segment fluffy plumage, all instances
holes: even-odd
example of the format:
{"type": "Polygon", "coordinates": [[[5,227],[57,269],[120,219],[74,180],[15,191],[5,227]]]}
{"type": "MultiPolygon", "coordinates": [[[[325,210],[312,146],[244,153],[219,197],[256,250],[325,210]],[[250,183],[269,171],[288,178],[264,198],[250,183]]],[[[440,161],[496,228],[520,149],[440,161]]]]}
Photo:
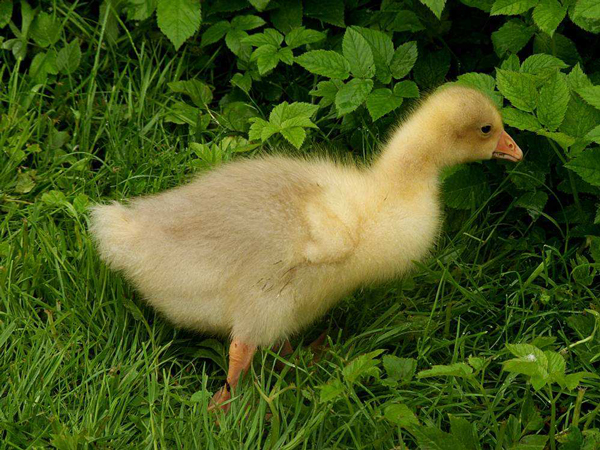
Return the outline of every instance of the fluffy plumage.
{"type": "MultiPolygon", "coordinates": [[[[91,229],[101,255],[113,268],[123,271],[152,305],[177,325],[195,330],[225,334],[251,345],[268,346],[302,329],[358,286],[398,276],[410,269],[414,260],[422,259],[432,247],[441,224],[438,173],[445,166],[510,154],[501,150],[504,136],[500,114],[487,97],[472,89],[452,85],[433,94],[402,124],[394,131],[378,159],[367,169],[325,160],[293,159],[277,156],[238,160],[202,175],[189,184],[157,195],[133,199],[125,206],[118,203],[95,207],[92,212],[91,229]],[[489,134],[482,133],[488,125],[492,128],[489,134]]],[[[511,159],[521,159],[517,148],[511,159]]]]}

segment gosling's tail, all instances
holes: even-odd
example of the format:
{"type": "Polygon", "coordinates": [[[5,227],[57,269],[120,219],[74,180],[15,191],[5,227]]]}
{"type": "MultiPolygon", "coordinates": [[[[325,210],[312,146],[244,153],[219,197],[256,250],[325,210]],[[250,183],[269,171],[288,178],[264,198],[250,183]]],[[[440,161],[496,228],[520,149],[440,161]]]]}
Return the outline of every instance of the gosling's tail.
{"type": "Polygon", "coordinates": [[[128,208],[114,201],[111,205],[98,205],[91,208],[91,216],[90,231],[97,245],[101,258],[105,261],[113,268],[118,270],[122,270],[130,268],[135,265],[136,257],[135,247],[139,236],[139,230],[128,208]]]}

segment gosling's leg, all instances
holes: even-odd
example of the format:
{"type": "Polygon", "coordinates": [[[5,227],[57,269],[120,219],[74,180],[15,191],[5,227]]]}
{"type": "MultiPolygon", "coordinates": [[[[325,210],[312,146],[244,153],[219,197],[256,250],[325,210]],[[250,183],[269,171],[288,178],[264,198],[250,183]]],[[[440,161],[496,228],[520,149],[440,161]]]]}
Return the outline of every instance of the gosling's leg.
{"type": "Polygon", "coordinates": [[[226,384],[214,395],[208,408],[209,412],[217,407],[227,412],[229,408],[229,404],[222,405],[231,398],[231,391],[237,387],[241,375],[249,369],[254,355],[256,351],[256,346],[247,344],[235,338],[230,344],[229,353],[229,366],[226,384]]]}

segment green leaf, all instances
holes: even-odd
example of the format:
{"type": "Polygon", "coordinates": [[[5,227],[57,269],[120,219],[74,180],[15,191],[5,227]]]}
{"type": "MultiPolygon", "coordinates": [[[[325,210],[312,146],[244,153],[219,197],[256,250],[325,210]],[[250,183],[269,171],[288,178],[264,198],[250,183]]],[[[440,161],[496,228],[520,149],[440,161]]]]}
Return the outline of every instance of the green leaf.
{"type": "Polygon", "coordinates": [[[302,146],[306,136],[306,131],[301,127],[292,127],[288,128],[285,128],[280,131],[284,138],[294,146],[298,149],[302,146]]]}
{"type": "Polygon", "coordinates": [[[466,450],[479,450],[480,446],[478,437],[475,426],[467,421],[466,419],[457,417],[452,415],[449,415],[451,431],[452,436],[458,440],[466,450]]]}
{"type": "Polygon", "coordinates": [[[226,33],[225,40],[227,46],[232,52],[242,60],[248,60],[250,56],[251,52],[251,46],[243,42],[249,35],[243,30],[231,29],[226,33]]]}
{"type": "Polygon", "coordinates": [[[415,82],[408,80],[404,80],[395,84],[394,89],[394,95],[404,98],[419,98],[420,94],[419,89],[415,82]]]}
{"type": "Polygon", "coordinates": [[[171,82],[167,85],[173,92],[180,93],[187,95],[191,98],[194,104],[199,107],[205,107],[212,101],[213,95],[209,86],[202,81],[194,79],[192,80],[171,82]]]}
{"type": "Polygon", "coordinates": [[[534,22],[538,27],[541,30],[551,36],[552,36],[558,26],[566,16],[567,7],[560,4],[558,0],[541,0],[539,4],[535,8],[532,15],[534,22]]]}
{"type": "Polygon", "coordinates": [[[371,48],[376,69],[376,76],[382,83],[387,84],[391,81],[391,77],[390,64],[394,55],[394,48],[392,40],[389,36],[382,32],[377,30],[355,26],[351,27],[363,36],[371,48]]]}
{"type": "Polygon", "coordinates": [[[553,140],[559,144],[562,148],[566,150],[573,145],[577,141],[573,137],[561,132],[553,132],[547,131],[542,129],[535,132],[539,135],[547,137],[553,140]]]}
{"type": "Polygon", "coordinates": [[[265,45],[271,45],[277,48],[280,46],[284,39],[282,34],[278,31],[274,29],[270,28],[265,30],[261,33],[256,33],[248,36],[242,39],[243,43],[258,47],[265,45]]]}
{"type": "Polygon", "coordinates": [[[335,399],[345,392],[346,388],[342,382],[338,379],[334,379],[334,380],[326,384],[327,385],[320,386],[321,391],[320,394],[320,402],[323,403],[329,402],[335,399]]]}
{"type": "Polygon", "coordinates": [[[259,47],[254,51],[251,57],[251,61],[257,61],[258,70],[260,75],[264,75],[275,68],[278,64],[280,60],[279,54],[278,53],[279,49],[275,46],[270,44],[266,44],[259,47]]]}
{"type": "Polygon", "coordinates": [[[342,371],[342,375],[348,383],[354,383],[362,378],[373,376],[378,377],[380,370],[378,367],[380,360],[376,359],[384,350],[376,350],[362,355],[355,358],[346,365],[342,371]]]}
{"type": "Polygon", "coordinates": [[[445,6],[446,0],[419,0],[430,9],[438,19],[441,19],[441,15],[445,6]]]}
{"type": "Polygon", "coordinates": [[[581,381],[587,378],[597,379],[600,378],[597,374],[592,373],[588,372],[575,372],[577,373],[570,374],[565,376],[565,387],[570,390],[577,388],[581,381]]]}
{"type": "Polygon", "coordinates": [[[444,49],[436,52],[428,52],[417,61],[413,72],[416,83],[422,88],[427,89],[435,87],[443,83],[450,68],[450,53],[444,49]]]}
{"type": "Polygon", "coordinates": [[[514,71],[518,72],[521,71],[521,64],[519,58],[516,54],[511,54],[503,61],[500,68],[506,70],[514,71]]]}
{"type": "Polygon", "coordinates": [[[573,159],[564,166],[575,172],[587,182],[595,186],[600,186],[600,148],[595,147],[595,148],[588,149],[573,159]]]}
{"type": "Polygon", "coordinates": [[[40,12],[33,21],[30,31],[30,35],[37,44],[42,47],[47,47],[56,43],[60,37],[60,24],[50,15],[44,12],[40,12]]]}
{"type": "Polygon", "coordinates": [[[358,32],[351,28],[348,28],[345,33],[342,44],[343,54],[350,66],[350,71],[355,77],[362,78],[372,78],[375,74],[375,66],[372,51],[366,40],[358,32]]]}
{"type": "Polygon", "coordinates": [[[267,23],[260,17],[255,15],[236,15],[231,22],[231,27],[237,29],[247,31],[255,29],[261,27],[267,23]]]}
{"type": "Polygon", "coordinates": [[[569,88],[566,81],[566,76],[559,72],[555,72],[553,76],[544,85],[541,90],[538,103],[537,116],[540,122],[547,128],[552,131],[556,130],[562,123],[564,119],[570,99],[569,88]]]}
{"type": "Polygon", "coordinates": [[[332,80],[328,81],[322,81],[317,84],[316,89],[312,90],[309,94],[313,96],[322,97],[320,104],[320,106],[327,106],[333,104],[338,91],[344,86],[343,82],[339,80],[332,80]]]}
{"type": "Polygon", "coordinates": [[[600,20],[600,3],[596,0],[578,0],[575,6],[574,15],[580,16],[584,18],[591,19],[600,20]]]}
{"type": "Polygon", "coordinates": [[[245,93],[249,93],[252,86],[252,79],[251,74],[247,72],[243,74],[241,73],[235,73],[231,80],[231,84],[238,87],[244,91],[245,93]]]}
{"type": "Polygon", "coordinates": [[[390,63],[390,69],[393,77],[397,79],[405,77],[415,65],[418,55],[417,45],[415,41],[410,41],[398,47],[395,52],[390,63]]]}
{"type": "Polygon", "coordinates": [[[528,57],[523,63],[521,67],[521,72],[536,75],[543,75],[545,74],[550,75],[557,71],[568,67],[568,65],[558,58],[554,56],[541,53],[528,57]]]}
{"type": "Polygon", "coordinates": [[[537,431],[541,429],[544,425],[544,421],[541,416],[534,404],[531,394],[528,392],[525,396],[521,409],[520,414],[520,421],[522,425],[524,431],[537,431]]]}
{"type": "Polygon", "coordinates": [[[201,10],[200,1],[196,0],[159,0],[156,11],[157,17],[157,22],[160,29],[167,37],[174,46],[176,50],[199,29],[201,21],[201,10]]]}
{"type": "Polygon", "coordinates": [[[336,52],[328,50],[313,50],[296,57],[295,61],[300,65],[310,72],[332,78],[344,80],[349,77],[350,67],[348,62],[343,56],[336,52]]]}
{"type": "Polygon", "coordinates": [[[537,104],[538,94],[537,90],[536,77],[530,74],[509,71],[501,69],[497,69],[497,75],[496,79],[499,90],[515,107],[524,111],[531,112],[536,108],[537,104]]]}
{"type": "Polygon", "coordinates": [[[456,209],[472,209],[479,206],[489,198],[489,184],[486,176],[483,172],[481,168],[474,165],[459,166],[453,173],[444,179],[443,188],[443,199],[445,204],[450,207],[456,209]]]}
{"type": "Polygon", "coordinates": [[[15,188],[15,192],[23,194],[31,191],[35,186],[35,182],[31,172],[35,173],[35,171],[25,171],[18,174],[16,183],[15,188]]]}
{"type": "Polygon", "coordinates": [[[565,360],[559,353],[551,351],[545,351],[544,353],[548,361],[548,365],[547,370],[551,381],[555,381],[558,377],[562,377],[565,373],[566,369],[566,364],[565,360]]]}
{"type": "Polygon", "coordinates": [[[409,430],[411,434],[415,437],[421,450],[465,450],[465,447],[457,438],[450,434],[433,427],[416,426],[412,426],[409,430]]]}
{"type": "Polygon", "coordinates": [[[491,10],[490,15],[516,15],[521,14],[536,6],[539,0],[496,0],[493,5],[491,10]]]}
{"type": "Polygon", "coordinates": [[[548,195],[540,190],[535,192],[528,192],[519,197],[515,203],[515,206],[524,208],[528,210],[530,214],[533,218],[537,218],[544,208],[548,200],[548,195]]]}
{"type": "Polygon", "coordinates": [[[315,114],[318,109],[317,105],[301,102],[295,102],[291,104],[287,102],[283,102],[276,106],[271,112],[269,118],[270,122],[276,125],[281,126],[286,121],[293,118],[300,117],[310,118],[311,116],[315,114]]]}
{"type": "Polygon", "coordinates": [[[591,130],[586,136],[589,139],[595,142],[596,143],[600,144],[600,125],[591,130]]]}
{"type": "Polygon", "coordinates": [[[577,90],[577,93],[589,104],[596,108],[600,109],[600,86],[591,86],[587,87],[584,87],[577,90]]]}
{"type": "Polygon", "coordinates": [[[418,419],[408,406],[404,404],[393,404],[387,406],[384,410],[384,415],[385,419],[394,424],[403,428],[409,427],[413,425],[419,425],[418,419]]]}
{"type": "Polygon", "coordinates": [[[526,26],[521,20],[513,19],[508,21],[500,28],[496,32],[492,33],[492,41],[496,52],[500,57],[506,53],[517,53],[529,42],[535,31],[535,27],[526,26]]]}
{"type": "Polygon", "coordinates": [[[591,82],[587,76],[583,71],[580,64],[578,62],[567,76],[567,81],[571,90],[577,90],[581,88],[593,86],[591,82]]]}
{"type": "Polygon", "coordinates": [[[220,21],[211,26],[202,34],[201,43],[201,47],[203,47],[217,42],[223,38],[231,28],[230,22],[226,21],[220,21]]]}
{"type": "Polygon", "coordinates": [[[410,381],[414,376],[418,364],[414,358],[400,358],[393,355],[385,355],[382,359],[384,368],[388,377],[397,381],[410,381]]]}
{"type": "Polygon", "coordinates": [[[408,31],[414,33],[420,31],[425,30],[425,27],[422,23],[417,15],[413,11],[406,9],[397,11],[394,21],[388,26],[388,30],[398,32],[404,32],[408,31]]]}
{"type": "Polygon", "coordinates": [[[35,55],[31,62],[29,73],[32,78],[38,83],[44,83],[46,80],[49,73],[54,75],[58,74],[58,69],[56,61],[57,57],[57,52],[50,50],[47,52],[42,52],[35,55]]]}
{"type": "Polygon", "coordinates": [[[338,111],[338,117],[349,113],[357,109],[367,98],[373,87],[373,81],[370,79],[360,79],[356,78],[351,80],[340,89],[336,95],[335,103],[338,111]]]}
{"type": "Polygon", "coordinates": [[[493,4],[495,0],[460,0],[461,2],[462,3],[468,6],[480,9],[488,13],[490,12],[493,4]]]}
{"type": "Polygon", "coordinates": [[[473,372],[473,368],[467,364],[463,363],[455,363],[448,365],[435,365],[430,369],[420,371],[417,375],[417,378],[421,379],[422,378],[444,376],[455,376],[459,377],[466,378],[470,377],[473,372]]]}
{"type": "Polygon", "coordinates": [[[527,435],[522,438],[517,444],[512,446],[509,450],[544,450],[548,437],[549,436],[543,435],[527,435]]]}
{"type": "Polygon", "coordinates": [[[303,9],[301,0],[287,0],[282,3],[281,2],[279,7],[271,11],[270,18],[273,25],[279,30],[284,33],[288,33],[294,29],[294,28],[302,26],[303,9]]]}
{"type": "Polygon", "coordinates": [[[377,89],[371,92],[368,97],[366,103],[368,111],[371,116],[373,121],[375,121],[397,108],[401,105],[403,101],[402,97],[395,95],[390,89],[384,88],[382,89],[377,89]]]}
{"type": "Polygon", "coordinates": [[[289,32],[285,37],[285,41],[288,47],[292,49],[305,45],[314,43],[322,41],[326,37],[325,33],[318,31],[310,29],[306,29],[303,27],[298,27],[289,32]]]}
{"type": "Polygon", "coordinates": [[[468,86],[479,90],[491,98],[498,107],[502,107],[502,96],[495,90],[496,84],[496,80],[491,76],[487,74],[471,72],[459,76],[457,80],[457,84],[468,86]]]}
{"type": "Polygon", "coordinates": [[[572,96],[568,106],[565,118],[560,128],[561,131],[577,138],[584,138],[600,121],[600,111],[591,106],[585,102],[578,96],[572,96]]]}
{"type": "Polygon", "coordinates": [[[304,4],[304,13],[305,15],[339,27],[345,27],[344,14],[344,0],[329,0],[325,1],[319,0],[306,0],[304,4]]]}
{"type": "Polygon", "coordinates": [[[0,0],[0,28],[3,28],[9,23],[12,16],[13,3],[12,0],[0,0]]]}
{"type": "Polygon", "coordinates": [[[535,132],[541,129],[542,126],[532,113],[529,113],[510,107],[502,108],[502,115],[505,123],[512,127],[516,128],[520,130],[531,131],[535,132]]]}
{"type": "Polygon", "coordinates": [[[63,48],[59,51],[56,60],[56,64],[59,71],[64,74],[70,74],[74,72],[79,66],[81,59],[81,51],[77,40],[73,40],[63,48]]]}
{"type": "Polygon", "coordinates": [[[270,2],[270,0],[248,0],[251,5],[260,12],[265,10],[266,8],[270,2]]]}

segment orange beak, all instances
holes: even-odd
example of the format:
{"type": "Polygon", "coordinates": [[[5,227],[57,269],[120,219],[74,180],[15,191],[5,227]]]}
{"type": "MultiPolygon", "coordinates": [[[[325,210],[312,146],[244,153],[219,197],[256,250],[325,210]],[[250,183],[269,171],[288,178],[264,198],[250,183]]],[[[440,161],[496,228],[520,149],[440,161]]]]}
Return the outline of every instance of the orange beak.
{"type": "Polygon", "coordinates": [[[504,130],[501,135],[495,150],[494,151],[492,157],[500,159],[506,159],[515,162],[522,160],[523,156],[523,152],[510,135],[504,130]]]}

